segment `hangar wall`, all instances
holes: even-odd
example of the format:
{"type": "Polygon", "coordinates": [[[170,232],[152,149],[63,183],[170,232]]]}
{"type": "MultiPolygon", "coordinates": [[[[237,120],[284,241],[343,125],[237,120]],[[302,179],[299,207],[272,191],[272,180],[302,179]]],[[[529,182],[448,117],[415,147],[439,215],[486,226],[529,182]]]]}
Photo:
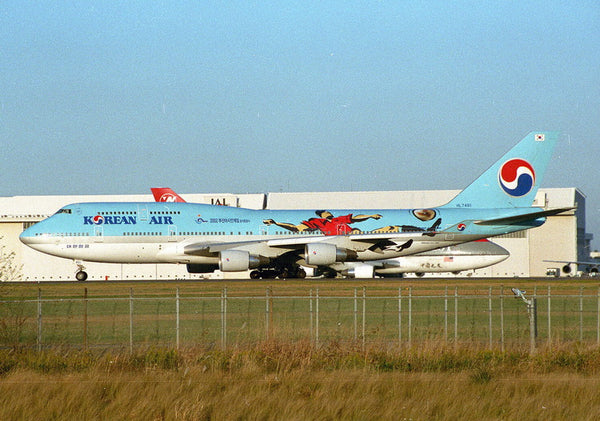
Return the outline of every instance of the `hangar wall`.
{"type": "MultiPolygon", "coordinates": [[[[545,276],[548,267],[560,267],[560,264],[544,262],[546,260],[589,260],[589,246],[592,236],[585,233],[585,197],[577,188],[558,188],[554,189],[539,189],[534,205],[548,208],[578,206],[577,210],[566,214],[550,217],[542,227],[492,239],[512,254],[507,260],[496,265],[474,271],[463,272],[458,276],[504,277],[545,276]]],[[[74,279],[76,265],[70,260],[53,257],[35,251],[20,243],[18,236],[26,226],[49,216],[66,204],[78,202],[121,201],[153,201],[153,196],[146,195],[92,196],[21,196],[0,198],[0,245],[4,246],[3,253],[15,252],[15,264],[22,268],[22,280],[31,281],[64,280],[74,279]]],[[[434,191],[382,191],[360,192],[308,192],[253,194],[180,194],[184,199],[190,202],[235,206],[257,209],[358,209],[425,208],[438,206],[449,201],[459,191],[453,190],[434,191]]],[[[205,277],[207,275],[188,274],[184,265],[160,264],[105,264],[84,262],[90,278],[95,280],[112,279],[192,279],[205,277]]],[[[225,274],[218,272],[210,277],[219,278],[237,278],[239,274],[225,274]]],[[[429,274],[425,276],[448,276],[449,274],[429,274]]]]}

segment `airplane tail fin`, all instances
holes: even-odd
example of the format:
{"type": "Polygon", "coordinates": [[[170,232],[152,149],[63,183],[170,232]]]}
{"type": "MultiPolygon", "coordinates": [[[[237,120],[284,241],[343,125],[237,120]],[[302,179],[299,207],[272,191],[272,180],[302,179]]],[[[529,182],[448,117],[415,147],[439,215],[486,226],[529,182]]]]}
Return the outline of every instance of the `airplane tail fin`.
{"type": "Polygon", "coordinates": [[[535,196],[553,152],[554,148],[559,136],[559,132],[547,131],[538,131],[530,133],[471,184],[443,207],[483,208],[530,207],[533,203],[535,196]]]}
{"type": "Polygon", "coordinates": [[[156,202],[187,202],[182,198],[170,188],[151,188],[154,197],[156,202]]]}

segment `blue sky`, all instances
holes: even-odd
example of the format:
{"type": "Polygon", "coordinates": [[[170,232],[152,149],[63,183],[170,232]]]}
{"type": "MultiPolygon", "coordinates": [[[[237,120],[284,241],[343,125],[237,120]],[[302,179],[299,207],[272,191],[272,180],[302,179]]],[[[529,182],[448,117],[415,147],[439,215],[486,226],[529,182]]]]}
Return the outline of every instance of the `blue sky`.
{"type": "Polygon", "coordinates": [[[587,227],[600,245],[600,41],[600,5],[595,1],[559,1],[437,2],[433,1],[295,2],[150,2],[146,1],[106,2],[6,1],[0,7],[0,126],[2,178],[0,195],[148,193],[150,186],[168,185],[183,193],[233,192],[458,189],[464,187],[528,132],[541,129],[560,130],[567,136],[560,142],[543,184],[547,187],[579,187],[587,197],[587,227]]]}

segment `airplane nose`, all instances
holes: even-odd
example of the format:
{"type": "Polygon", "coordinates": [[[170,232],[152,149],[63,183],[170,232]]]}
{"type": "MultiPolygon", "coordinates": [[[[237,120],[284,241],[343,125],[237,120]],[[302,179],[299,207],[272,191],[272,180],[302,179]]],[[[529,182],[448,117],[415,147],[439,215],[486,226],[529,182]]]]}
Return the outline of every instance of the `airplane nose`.
{"type": "Polygon", "coordinates": [[[509,251],[497,244],[491,241],[485,239],[472,242],[463,243],[455,247],[455,254],[470,254],[486,256],[508,256],[510,255],[509,251]]]}
{"type": "Polygon", "coordinates": [[[19,240],[24,244],[30,246],[35,242],[36,236],[39,232],[38,225],[40,223],[36,223],[23,231],[19,236],[19,240]]]}
{"type": "Polygon", "coordinates": [[[501,246],[493,242],[489,242],[489,253],[493,255],[504,256],[508,256],[510,255],[509,251],[504,248],[501,246]]]}
{"type": "Polygon", "coordinates": [[[31,237],[30,233],[29,232],[28,233],[29,229],[24,230],[19,236],[19,240],[24,244],[28,245],[30,243],[31,237]]]}
{"type": "Polygon", "coordinates": [[[19,235],[19,239],[23,244],[27,244],[27,243],[29,240],[29,233],[26,231],[29,231],[29,228],[26,229],[26,230],[21,233],[21,235],[19,235]]]}

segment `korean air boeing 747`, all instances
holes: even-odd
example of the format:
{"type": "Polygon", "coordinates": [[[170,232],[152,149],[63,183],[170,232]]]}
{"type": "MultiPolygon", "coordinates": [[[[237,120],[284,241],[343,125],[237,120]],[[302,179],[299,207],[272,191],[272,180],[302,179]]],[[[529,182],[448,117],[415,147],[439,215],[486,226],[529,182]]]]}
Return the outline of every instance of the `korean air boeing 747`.
{"type": "Polygon", "coordinates": [[[52,255],[75,260],[79,268],[76,277],[80,281],[88,278],[83,266],[84,261],[114,263],[169,263],[186,264],[189,273],[208,273],[218,268],[225,272],[239,272],[254,269],[252,277],[267,273],[283,277],[303,277],[301,266],[324,267],[340,262],[373,261],[409,255],[540,226],[547,217],[572,209],[564,208],[547,210],[531,206],[557,140],[558,132],[532,132],[451,201],[443,206],[428,209],[344,210],[255,210],[202,204],[173,202],[78,203],[65,206],[54,215],[25,230],[20,237],[21,241],[36,250],[52,255]]]}

